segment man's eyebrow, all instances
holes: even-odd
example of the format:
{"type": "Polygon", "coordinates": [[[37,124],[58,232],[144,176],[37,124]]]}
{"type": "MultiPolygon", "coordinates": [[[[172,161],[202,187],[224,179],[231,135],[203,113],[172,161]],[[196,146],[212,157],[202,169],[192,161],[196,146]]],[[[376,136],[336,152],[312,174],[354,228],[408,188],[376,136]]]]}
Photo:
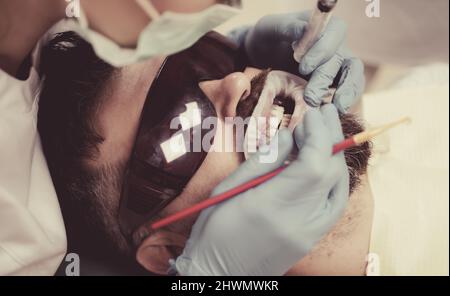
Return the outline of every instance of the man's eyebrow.
{"type": "Polygon", "coordinates": [[[266,83],[267,78],[269,74],[272,70],[270,69],[266,69],[254,77],[251,81],[251,88],[250,95],[246,99],[239,102],[236,111],[237,116],[244,118],[248,118],[252,115],[253,111],[257,104],[260,96],[263,90],[266,83]]]}
{"type": "Polygon", "coordinates": [[[259,74],[252,78],[251,83],[251,93],[255,95],[259,98],[264,88],[267,78],[269,74],[272,70],[271,69],[268,69],[261,71],[259,74]]]}

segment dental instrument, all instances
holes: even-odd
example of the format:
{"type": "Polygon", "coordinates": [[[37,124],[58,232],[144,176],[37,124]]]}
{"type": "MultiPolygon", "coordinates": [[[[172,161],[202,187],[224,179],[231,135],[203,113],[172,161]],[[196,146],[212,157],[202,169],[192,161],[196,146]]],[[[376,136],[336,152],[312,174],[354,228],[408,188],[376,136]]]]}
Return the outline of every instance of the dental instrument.
{"type": "MultiPolygon", "coordinates": [[[[205,200],[191,207],[185,209],[151,224],[151,229],[156,230],[200,212],[205,209],[218,204],[235,196],[241,193],[257,186],[271,179],[281,173],[289,164],[287,164],[267,174],[252,180],[223,193],[205,200]]],[[[355,135],[333,146],[332,155],[336,154],[344,150],[354,146],[360,145],[389,130],[401,124],[410,123],[411,119],[408,117],[404,117],[396,121],[355,135]]]]}
{"type": "Polygon", "coordinates": [[[336,0],[319,0],[317,4],[316,8],[313,12],[310,19],[305,33],[301,39],[293,44],[294,55],[294,59],[299,63],[303,57],[308,51],[316,42],[320,38],[320,34],[324,31],[332,15],[332,11],[336,5],[338,1],[336,0]]]}

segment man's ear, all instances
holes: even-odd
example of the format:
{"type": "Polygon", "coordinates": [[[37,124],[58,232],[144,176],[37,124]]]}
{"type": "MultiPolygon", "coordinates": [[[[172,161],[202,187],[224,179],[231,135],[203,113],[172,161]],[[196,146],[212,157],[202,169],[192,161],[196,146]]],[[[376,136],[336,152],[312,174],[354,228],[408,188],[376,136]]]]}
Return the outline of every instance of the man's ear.
{"type": "Polygon", "coordinates": [[[144,268],[153,273],[163,275],[167,275],[167,271],[169,270],[169,260],[174,259],[179,256],[184,248],[187,238],[175,233],[167,231],[159,231],[159,232],[152,234],[142,242],[137,251],[136,255],[136,259],[144,268]]]}

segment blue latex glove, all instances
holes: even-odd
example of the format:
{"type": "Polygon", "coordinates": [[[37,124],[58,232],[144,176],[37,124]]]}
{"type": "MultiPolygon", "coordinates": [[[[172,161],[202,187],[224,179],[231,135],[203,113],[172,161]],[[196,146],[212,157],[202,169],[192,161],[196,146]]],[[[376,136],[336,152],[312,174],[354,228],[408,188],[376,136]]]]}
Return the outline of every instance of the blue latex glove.
{"type": "Polygon", "coordinates": [[[363,63],[358,59],[352,56],[351,52],[343,45],[346,38],[347,27],[345,23],[338,18],[332,17],[326,29],[316,43],[307,53],[299,64],[293,58],[292,43],[301,39],[309,21],[311,12],[282,14],[265,16],[254,27],[241,28],[231,33],[230,37],[243,47],[252,64],[259,68],[270,68],[287,71],[297,75],[301,74],[303,78],[310,80],[305,90],[305,99],[309,105],[315,107],[320,106],[324,97],[328,92],[330,86],[334,84],[337,88],[333,102],[340,112],[346,113],[350,107],[356,103],[361,96],[365,87],[364,68],[363,63]]]}
{"type": "MultiPolygon", "coordinates": [[[[331,156],[333,144],[344,139],[336,108],[330,104],[321,108],[309,111],[305,116],[304,125],[297,128],[295,132],[296,141],[300,150],[298,159],[280,174],[267,182],[217,206],[203,211],[194,225],[190,237],[182,254],[175,262],[175,267],[180,275],[284,275],[293,265],[310,252],[313,247],[335,224],[342,214],[346,206],[349,194],[349,178],[348,171],[343,153],[331,156]]],[[[270,149],[278,149],[278,159],[274,164],[260,164],[258,152],[213,191],[213,195],[224,192],[238,185],[269,172],[281,166],[293,147],[294,143],[292,136],[286,129],[278,133],[278,144],[270,149]]]]}

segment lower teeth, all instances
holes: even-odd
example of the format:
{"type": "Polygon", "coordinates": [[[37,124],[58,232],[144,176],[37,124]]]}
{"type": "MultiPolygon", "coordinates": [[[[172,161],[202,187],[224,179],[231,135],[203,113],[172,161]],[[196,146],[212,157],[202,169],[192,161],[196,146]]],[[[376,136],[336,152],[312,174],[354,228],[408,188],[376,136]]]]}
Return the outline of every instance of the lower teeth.
{"type": "Polygon", "coordinates": [[[273,104],[272,107],[270,114],[270,121],[265,131],[265,143],[269,144],[271,140],[275,134],[277,130],[284,128],[288,128],[293,115],[289,114],[284,114],[285,111],[284,107],[281,106],[277,104],[273,104]]]}
{"type": "Polygon", "coordinates": [[[292,115],[288,114],[284,114],[283,117],[283,118],[280,125],[280,129],[283,128],[288,128],[291,120],[292,119],[292,115]]]}

